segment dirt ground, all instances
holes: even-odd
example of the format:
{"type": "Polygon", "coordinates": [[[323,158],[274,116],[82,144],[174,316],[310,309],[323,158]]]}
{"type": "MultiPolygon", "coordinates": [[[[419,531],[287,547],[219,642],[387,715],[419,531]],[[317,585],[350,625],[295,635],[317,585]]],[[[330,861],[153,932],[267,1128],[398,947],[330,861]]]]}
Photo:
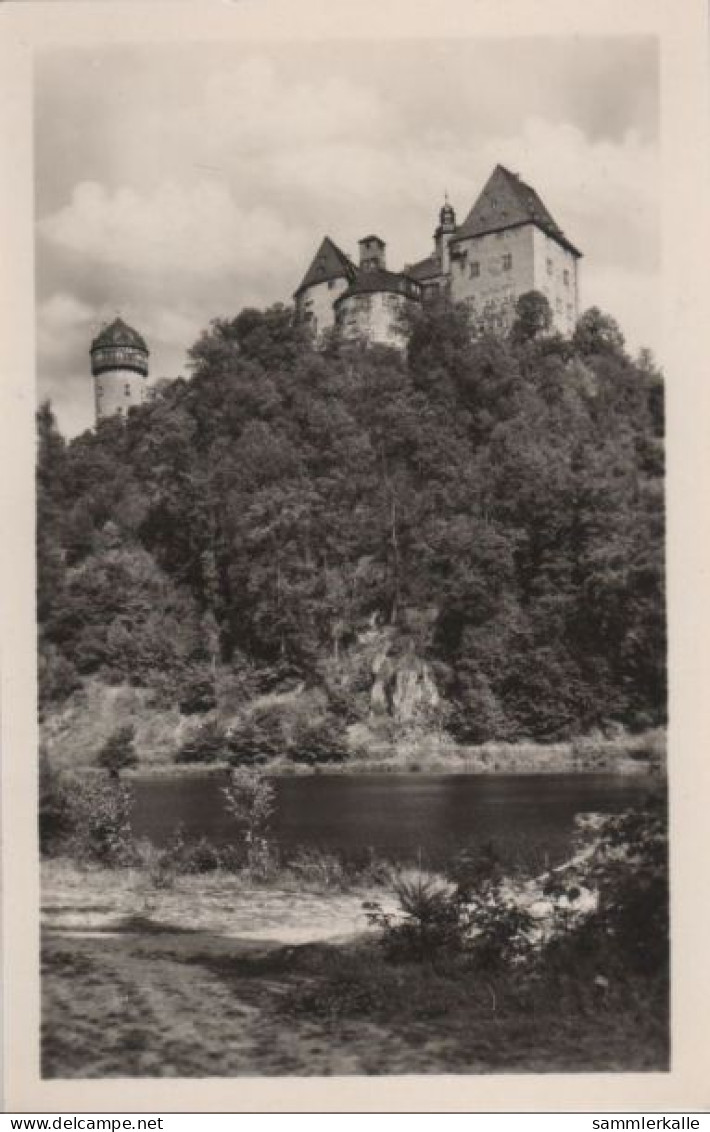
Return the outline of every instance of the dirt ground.
{"type": "Polygon", "coordinates": [[[79,869],[67,862],[50,861],[44,868],[42,926],[42,1075],[55,1078],[297,1076],[315,1075],[655,1070],[665,1068],[664,1024],[649,1032],[647,1004],[640,999],[622,1013],[586,998],[572,1017],[562,1017],[554,1001],[544,1001],[542,1010],[521,1008],[512,996],[507,1006],[498,989],[437,979],[420,967],[401,971],[377,959],[362,901],[383,896],[380,891],[316,892],[250,887],[228,874],[181,878],[174,889],[157,892],[139,872],[79,869]]]}

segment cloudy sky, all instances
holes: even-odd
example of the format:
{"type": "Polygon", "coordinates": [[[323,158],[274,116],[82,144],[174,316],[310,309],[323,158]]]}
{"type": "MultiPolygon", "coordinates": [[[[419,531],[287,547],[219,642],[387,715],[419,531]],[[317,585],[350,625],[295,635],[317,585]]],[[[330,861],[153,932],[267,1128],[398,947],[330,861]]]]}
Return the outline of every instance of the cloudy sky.
{"type": "Polygon", "coordinates": [[[186,373],[185,352],[212,317],[234,315],[243,306],[289,300],[324,233],[354,255],[359,236],[374,231],[386,238],[389,267],[395,268],[428,254],[445,188],[461,221],[498,161],[533,184],[569,238],[582,250],[582,306],[599,305],[619,319],[631,347],[659,347],[658,72],[655,44],[651,39],[489,41],[157,46],[47,51],[38,58],[36,74],[36,175],[38,370],[40,398],[50,396],[64,433],[71,435],[94,423],[88,350],[93,334],[118,312],[144,334],[151,349],[151,379],[186,373]]]}

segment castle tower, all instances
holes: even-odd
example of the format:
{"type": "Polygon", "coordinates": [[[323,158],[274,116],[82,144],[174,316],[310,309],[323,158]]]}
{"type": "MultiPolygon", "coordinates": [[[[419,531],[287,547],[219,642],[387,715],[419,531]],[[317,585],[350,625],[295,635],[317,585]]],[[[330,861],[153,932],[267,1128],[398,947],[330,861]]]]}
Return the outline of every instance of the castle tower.
{"type": "Polygon", "coordinates": [[[498,164],[466,217],[449,242],[451,293],[454,302],[466,302],[476,323],[494,332],[507,332],[514,321],[516,301],[522,294],[534,290],[543,294],[550,304],[554,329],[566,337],[573,333],[579,309],[579,261],[582,254],[567,238],[534,189],[514,173],[498,164]]]}
{"type": "Polygon", "coordinates": [[[317,340],[325,331],[333,327],[335,322],[334,301],[345,292],[357,273],[355,266],[348,257],[327,235],[323,240],[315,256],[294,295],[297,322],[309,326],[317,340]]]}
{"type": "Polygon", "coordinates": [[[448,199],[448,194],[445,193],[445,202],[439,213],[439,225],[434,234],[435,248],[435,253],[440,262],[442,274],[447,275],[450,269],[449,248],[449,243],[456,230],[456,221],[455,212],[448,199]]]}
{"type": "Polygon", "coordinates": [[[104,327],[92,342],[90,352],[95,391],[95,413],[97,422],[115,415],[125,416],[130,407],[142,404],[145,398],[145,387],[148,374],[148,363],[149,351],[142,336],[118,317],[111,324],[104,327]]]}
{"type": "Polygon", "coordinates": [[[386,271],[386,246],[384,241],[376,235],[370,235],[358,241],[359,246],[360,266],[361,271],[386,271]]]}
{"type": "Polygon", "coordinates": [[[344,339],[361,340],[401,348],[404,344],[405,333],[403,314],[421,299],[421,289],[418,282],[405,273],[394,273],[386,269],[386,245],[380,237],[371,235],[359,240],[360,262],[358,273],[346,290],[334,302],[336,324],[344,339]]]}

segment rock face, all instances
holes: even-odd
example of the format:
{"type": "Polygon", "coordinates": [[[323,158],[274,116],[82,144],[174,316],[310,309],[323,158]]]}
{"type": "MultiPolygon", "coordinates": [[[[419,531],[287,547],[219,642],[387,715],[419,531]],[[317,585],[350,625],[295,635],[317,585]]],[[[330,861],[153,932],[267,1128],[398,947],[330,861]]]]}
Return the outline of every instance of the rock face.
{"type": "Polygon", "coordinates": [[[430,718],[440,707],[441,699],[428,664],[415,656],[391,657],[386,650],[377,654],[373,662],[372,669],[374,678],[370,695],[371,712],[376,715],[388,714],[396,723],[411,724],[430,718]]]}

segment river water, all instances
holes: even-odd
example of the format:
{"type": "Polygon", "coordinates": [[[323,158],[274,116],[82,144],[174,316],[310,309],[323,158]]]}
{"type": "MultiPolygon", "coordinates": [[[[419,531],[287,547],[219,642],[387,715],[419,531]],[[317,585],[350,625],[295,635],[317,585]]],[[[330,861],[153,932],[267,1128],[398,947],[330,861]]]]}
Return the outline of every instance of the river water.
{"type": "MultiPolygon", "coordinates": [[[[271,826],[272,837],[287,851],[299,846],[336,852],[351,860],[364,860],[370,852],[393,860],[434,865],[451,854],[493,841],[504,859],[542,867],[562,861],[571,848],[576,814],[593,812],[610,813],[620,811],[642,798],[652,783],[647,777],[605,774],[497,775],[355,774],[275,778],[276,804],[271,826]]],[[[180,826],[188,840],[204,836],[217,845],[235,840],[235,823],[224,807],[221,789],[227,780],[222,772],[204,775],[136,780],[133,825],[136,834],[163,845],[180,826]]]]}

